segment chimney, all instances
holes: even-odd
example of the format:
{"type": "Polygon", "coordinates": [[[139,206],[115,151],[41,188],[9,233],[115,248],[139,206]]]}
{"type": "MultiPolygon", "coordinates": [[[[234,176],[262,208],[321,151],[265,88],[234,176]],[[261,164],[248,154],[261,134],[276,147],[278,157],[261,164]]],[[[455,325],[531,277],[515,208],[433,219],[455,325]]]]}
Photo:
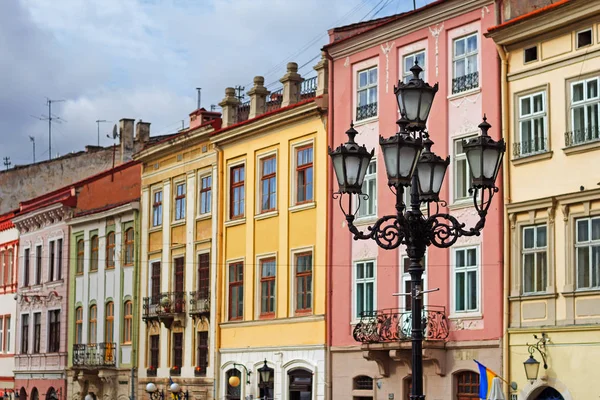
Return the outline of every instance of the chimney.
{"type": "Polygon", "coordinates": [[[134,119],[121,119],[119,122],[120,130],[119,128],[120,138],[121,162],[131,161],[134,149],[134,119]]]}
{"type": "Polygon", "coordinates": [[[326,54],[323,50],[321,53],[321,59],[313,68],[317,73],[317,84],[316,97],[324,95],[328,93],[328,68],[329,66],[328,61],[326,58],[326,54]]]}
{"type": "Polygon", "coordinates": [[[248,119],[252,119],[260,115],[264,112],[266,103],[266,96],[271,93],[264,86],[264,77],[260,76],[255,76],[254,81],[254,87],[247,92],[250,97],[250,108],[249,115],[248,119]]]}
{"type": "Polygon", "coordinates": [[[190,113],[190,123],[189,128],[192,129],[197,127],[205,123],[210,121],[221,117],[221,113],[214,111],[208,111],[204,108],[200,108],[190,113]]]}
{"type": "Polygon", "coordinates": [[[142,143],[140,144],[146,143],[149,141],[150,135],[150,123],[148,122],[144,122],[141,120],[136,124],[135,141],[135,142],[142,143]]]}
{"type": "Polygon", "coordinates": [[[300,97],[301,85],[304,80],[297,72],[298,70],[298,64],[294,62],[287,63],[287,72],[284,76],[280,81],[283,85],[283,97],[281,107],[285,107],[291,104],[297,103],[300,97]]]}
{"type": "Polygon", "coordinates": [[[225,88],[225,98],[218,104],[222,109],[222,126],[225,127],[235,124],[237,121],[237,116],[238,106],[240,103],[239,99],[235,95],[235,89],[231,87],[225,88]]]}

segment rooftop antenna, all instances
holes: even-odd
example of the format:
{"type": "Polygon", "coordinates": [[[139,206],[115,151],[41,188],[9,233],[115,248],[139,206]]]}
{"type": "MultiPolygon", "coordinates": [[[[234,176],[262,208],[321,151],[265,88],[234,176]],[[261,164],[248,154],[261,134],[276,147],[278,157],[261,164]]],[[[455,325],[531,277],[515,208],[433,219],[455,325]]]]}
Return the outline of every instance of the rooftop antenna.
{"type": "Polygon", "coordinates": [[[111,183],[114,179],[114,170],[115,164],[116,140],[120,136],[117,129],[117,124],[114,124],[112,135],[106,135],[109,139],[112,138],[113,140],[113,151],[112,164],[111,179],[111,183]]]}
{"type": "Polygon", "coordinates": [[[31,136],[29,136],[30,141],[32,142],[33,148],[33,163],[37,162],[36,161],[35,152],[35,137],[31,136]]]}
{"type": "Polygon", "coordinates": [[[4,164],[6,168],[6,170],[8,170],[11,164],[10,157],[4,157],[4,164]]]}
{"type": "Polygon", "coordinates": [[[237,93],[236,97],[237,97],[240,102],[244,99],[245,96],[243,92],[245,89],[246,88],[239,85],[238,86],[234,86],[236,87],[234,88],[237,93]]]}
{"type": "Polygon", "coordinates": [[[413,0],[413,8],[415,11],[417,7],[416,6],[416,0],[413,0]]]}
{"type": "Polygon", "coordinates": [[[107,123],[111,121],[103,120],[97,120],[95,121],[97,124],[97,145],[100,146],[100,123],[107,123]]]}
{"type": "Polygon", "coordinates": [[[216,106],[215,104],[211,104],[210,109],[211,112],[216,110],[216,106]]]}
{"type": "Polygon", "coordinates": [[[197,109],[200,109],[201,107],[201,88],[198,87],[196,88],[197,92],[197,109]]]}
{"type": "Polygon", "coordinates": [[[56,115],[52,114],[52,103],[60,102],[64,102],[66,100],[53,100],[47,97],[46,96],[47,101],[46,104],[48,107],[48,116],[44,115],[40,116],[42,117],[31,116],[40,120],[48,120],[48,128],[49,144],[48,142],[49,150],[48,149],[49,156],[49,160],[53,159],[52,158],[52,122],[54,121],[60,123],[63,121],[65,122],[67,121],[56,115]]]}

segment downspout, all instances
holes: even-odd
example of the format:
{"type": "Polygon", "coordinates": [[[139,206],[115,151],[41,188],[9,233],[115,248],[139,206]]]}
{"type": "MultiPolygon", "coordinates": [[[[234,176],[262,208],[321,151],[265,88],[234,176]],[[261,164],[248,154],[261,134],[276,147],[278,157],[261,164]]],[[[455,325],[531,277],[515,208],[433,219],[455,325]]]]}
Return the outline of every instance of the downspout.
{"type": "Polygon", "coordinates": [[[218,181],[214,185],[217,189],[217,196],[212,196],[215,198],[213,212],[213,234],[216,234],[215,242],[218,242],[213,254],[216,254],[216,263],[213,264],[213,268],[216,269],[215,277],[216,275],[215,285],[216,289],[213,296],[215,304],[214,324],[215,328],[215,338],[214,347],[215,360],[213,368],[213,399],[219,399],[220,373],[221,358],[220,355],[220,346],[221,332],[220,327],[222,303],[221,298],[221,272],[223,269],[219,267],[223,258],[222,254],[223,250],[223,237],[221,215],[218,206],[222,200],[223,167],[221,164],[223,155],[222,150],[218,144],[213,145],[217,155],[217,171],[215,175],[218,181]]]}

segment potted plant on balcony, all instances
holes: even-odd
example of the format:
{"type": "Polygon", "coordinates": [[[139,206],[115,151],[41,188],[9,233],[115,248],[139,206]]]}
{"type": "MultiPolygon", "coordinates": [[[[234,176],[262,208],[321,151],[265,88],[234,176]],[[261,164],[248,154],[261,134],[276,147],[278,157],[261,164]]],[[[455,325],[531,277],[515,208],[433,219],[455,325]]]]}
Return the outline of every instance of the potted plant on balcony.
{"type": "Polygon", "coordinates": [[[171,302],[168,296],[166,295],[165,295],[161,298],[160,303],[160,304],[162,308],[165,313],[170,313],[171,303],[171,302]]]}
{"type": "Polygon", "coordinates": [[[170,375],[177,376],[179,376],[181,374],[181,370],[180,366],[175,365],[170,368],[170,375]]]}
{"type": "Polygon", "coordinates": [[[157,375],[157,370],[156,366],[152,366],[152,365],[148,367],[146,373],[147,371],[147,376],[152,377],[156,377],[157,375]]]}
{"type": "Polygon", "coordinates": [[[201,376],[205,376],[206,374],[206,369],[200,366],[196,366],[194,370],[194,376],[198,377],[201,376]]]}

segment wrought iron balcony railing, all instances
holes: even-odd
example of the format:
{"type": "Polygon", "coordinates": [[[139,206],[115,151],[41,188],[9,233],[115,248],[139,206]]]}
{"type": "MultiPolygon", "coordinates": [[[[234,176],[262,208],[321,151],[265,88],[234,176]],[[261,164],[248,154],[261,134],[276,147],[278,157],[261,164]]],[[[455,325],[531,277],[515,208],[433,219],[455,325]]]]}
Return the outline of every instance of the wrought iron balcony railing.
{"type": "Polygon", "coordinates": [[[469,90],[479,87],[479,75],[478,71],[468,74],[455,78],[453,78],[452,83],[452,94],[460,93],[469,90]]]}
{"type": "Polygon", "coordinates": [[[186,292],[164,292],[157,295],[143,298],[143,312],[142,319],[158,318],[178,314],[185,313],[186,309],[186,292]]]}
{"type": "Polygon", "coordinates": [[[267,96],[267,98],[265,104],[265,112],[268,112],[280,109],[283,101],[283,88],[280,89],[272,92],[267,96]]]}
{"type": "Polygon", "coordinates": [[[190,297],[189,304],[190,302],[189,311],[189,315],[202,315],[210,313],[210,293],[205,291],[193,291],[189,293],[190,297]]]}
{"type": "Polygon", "coordinates": [[[569,147],[577,145],[600,140],[600,128],[597,126],[591,126],[585,129],[580,129],[565,133],[565,147],[569,147]]]}
{"type": "Polygon", "coordinates": [[[358,121],[377,116],[377,102],[372,102],[374,103],[365,104],[367,105],[358,106],[356,110],[356,121],[358,121]]]}
{"type": "Polygon", "coordinates": [[[316,96],[317,84],[317,76],[310,78],[304,80],[301,85],[300,95],[300,99],[298,100],[304,100],[308,99],[313,98],[316,96]]]}
{"type": "Polygon", "coordinates": [[[535,154],[547,152],[549,150],[548,147],[547,138],[541,137],[530,141],[526,141],[518,142],[513,143],[513,157],[517,158],[535,154]]]}
{"type": "MultiPolygon", "coordinates": [[[[405,340],[407,341],[411,340],[411,330],[412,316],[411,311],[398,308],[391,308],[373,311],[364,312],[359,322],[355,327],[353,332],[353,336],[356,341],[364,343],[380,343],[401,341],[405,340]]],[[[444,307],[432,306],[427,306],[422,312],[422,322],[424,329],[424,339],[430,341],[443,341],[449,336],[449,324],[444,307]]]]}
{"type": "Polygon", "coordinates": [[[73,344],[73,365],[79,367],[97,368],[104,367],[114,367],[116,364],[116,343],[112,342],[107,343],[87,344],[73,344]]]}

